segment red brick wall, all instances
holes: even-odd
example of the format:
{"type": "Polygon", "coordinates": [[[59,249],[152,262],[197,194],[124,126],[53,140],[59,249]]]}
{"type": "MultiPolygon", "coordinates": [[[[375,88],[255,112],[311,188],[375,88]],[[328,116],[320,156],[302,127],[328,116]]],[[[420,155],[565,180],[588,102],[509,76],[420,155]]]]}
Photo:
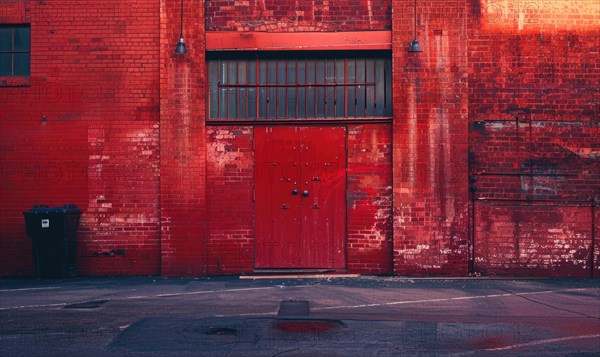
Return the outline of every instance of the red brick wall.
{"type": "MultiPolygon", "coordinates": [[[[0,95],[0,222],[0,274],[28,275],[33,273],[30,242],[25,234],[22,212],[37,203],[53,205],[76,204],[83,209],[79,241],[79,269],[82,274],[159,274],[159,217],[158,69],[159,63],[158,32],[159,8],[156,2],[82,0],[75,5],[73,1],[29,1],[24,8],[30,10],[23,19],[31,24],[31,77],[21,82],[27,86],[12,87],[10,78],[0,78],[0,95]],[[125,256],[110,254],[122,249],[125,256]]],[[[1,2],[2,14],[9,14],[15,2],[1,2]]],[[[15,17],[11,15],[0,22],[15,23],[15,17]]]]}
{"type": "Polygon", "coordinates": [[[161,244],[161,272],[165,275],[203,275],[207,273],[206,198],[206,167],[205,90],[206,82],[204,40],[204,1],[184,1],[184,37],[187,48],[187,55],[174,55],[175,45],[179,38],[180,20],[180,0],[161,0],[160,75],[161,104],[160,121],[160,145],[161,151],[160,166],[161,244]]]}
{"type": "Polygon", "coordinates": [[[207,166],[206,179],[208,242],[207,250],[208,258],[208,274],[220,275],[227,274],[238,274],[244,272],[251,272],[254,267],[254,206],[253,199],[254,177],[253,136],[252,127],[208,127],[207,132],[207,166]]]}
{"type": "Polygon", "coordinates": [[[386,274],[392,272],[392,175],[391,165],[392,143],[391,126],[385,125],[353,125],[348,127],[347,148],[348,152],[347,167],[348,176],[347,181],[347,267],[349,272],[365,274],[386,274]]]}
{"type": "Polygon", "coordinates": [[[0,23],[32,23],[31,77],[0,80],[0,275],[32,275],[31,245],[25,234],[22,212],[37,203],[56,205],[73,202],[83,209],[79,243],[80,272],[85,275],[122,274],[204,275],[245,273],[253,268],[252,127],[205,127],[205,31],[328,31],[393,30],[394,123],[392,125],[348,125],[348,267],[351,272],[372,273],[467,275],[470,270],[487,274],[600,276],[599,204],[600,200],[598,94],[600,71],[597,59],[600,13],[590,0],[527,2],[509,0],[417,1],[417,35],[424,52],[407,53],[414,29],[413,0],[369,1],[185,0],[184,32],[188,55],[174,55],[180,24],[180,1],[83,0],[79,1],[1,1],[0,23]]]}
{"type": "Polygon", "coordinates": [[[206,30],[211,31],[268,31],[272,32],[325,31],[353,31],[390,29],[391,21],[391,3],[387,1],[363,0],[206,0],[206,30]]]}
{"type": "Polygon", "coordinates": [[[407,0],[393,0],[393,28],[392,32],[394,71],[393,163],[394,199],[394,272],[398,274],[439,274],[466,275],[468,270],[467,233],[468,202],[467,151],[468,90],[467,86],[468,68],[466,57],[467,21],[469,17],[468,2],[419,1],[417,11],[417,37],[424,51],[420,53],[408,53],[408,47],[414,36],[414,2],[407,0]]]}
{"type": "Polygon", "coordinates": [[[507,203],[501,204],[485,202],[476,202],[475,217],[475,258],[474,267],[476,272],[486,275],[505,275],[590,277],[592,270],[591,263],[592,225],[592,208],[583,206],[570,206],[563,204],[539,204],[523,205],[507,203]]]}
{"type": "MultiPolygon", "coordinates": [[[[475,270],[491,274],[575,276],[591,276],[590,262],[594,232],[592,216],[600,201],[600,189],[598,88],[600,73],[597,60],[600,10],[586,1],[551,1],[544,3],[530,2],[527,6],[504,0],[473,2],[468,44],[470,132],[469,171],[477,191],[472,194],[474,205],[474,256],[475,270]],[[523,108],[511,112],[510,108],[523,108]]],[[[599,274],[596,251],[595,274],[599,274]]]]}

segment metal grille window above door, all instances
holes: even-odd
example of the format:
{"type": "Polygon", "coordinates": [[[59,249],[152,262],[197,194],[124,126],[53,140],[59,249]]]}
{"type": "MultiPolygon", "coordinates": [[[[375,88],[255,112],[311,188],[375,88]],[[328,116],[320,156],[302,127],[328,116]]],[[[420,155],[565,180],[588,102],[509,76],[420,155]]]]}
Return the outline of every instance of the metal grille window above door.
{"type": "Polygon", "coordinates": [[[240,54],[236,53],[212,53],[208,56],[209,94],[209,120],[245,120],[308,119],[389,118],[392,114],[391,57],[388,51],[374,52],[296,52],[284,53],[256,52],[240,54]]]}

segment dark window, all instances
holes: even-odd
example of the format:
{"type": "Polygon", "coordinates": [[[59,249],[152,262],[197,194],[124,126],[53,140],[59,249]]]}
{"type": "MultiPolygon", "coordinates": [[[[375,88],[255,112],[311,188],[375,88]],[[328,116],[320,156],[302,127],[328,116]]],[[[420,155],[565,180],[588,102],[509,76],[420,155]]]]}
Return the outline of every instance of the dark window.
{"type": "Polygon", "coordinates": [[[0,25],[0,76],[30,76],[30,29],[29,25],[0,25]]]}
{"type": "Polygon", "coordinates": [[[208,58],[209,96],[209,118],[213,120],[226,119],[259,120],[264,119],[316,119],[373,118],[392,117],[391,56],[389,52],[307,52],[272,53],[268,52],[222,53],[209,53],[208,58]]]}

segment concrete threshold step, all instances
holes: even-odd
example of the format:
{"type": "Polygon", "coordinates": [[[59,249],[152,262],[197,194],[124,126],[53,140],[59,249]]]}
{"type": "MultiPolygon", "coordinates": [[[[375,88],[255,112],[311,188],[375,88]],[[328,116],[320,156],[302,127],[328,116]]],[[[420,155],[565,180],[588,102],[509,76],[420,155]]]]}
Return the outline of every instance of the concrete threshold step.
{"type": "Polygon", "coordinates": [[[254,272],[240,276],[239,279],[283,279],[306,278],[338,278],[359,277],[359,274],[349,274],[344,271],[340,271],[333,269],[256,269],[254,272]]]}

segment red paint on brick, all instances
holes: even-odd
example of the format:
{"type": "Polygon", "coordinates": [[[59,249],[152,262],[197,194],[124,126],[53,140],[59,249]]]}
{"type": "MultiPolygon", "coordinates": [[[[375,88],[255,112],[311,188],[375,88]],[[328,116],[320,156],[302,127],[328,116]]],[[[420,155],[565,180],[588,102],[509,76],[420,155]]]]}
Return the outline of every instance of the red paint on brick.
{"type": "Polygon", "coordinates": [[[387,1],[362,0],[235,0],[206,0],[206,11],[207,15],[206,26],[207,31],[257,31],[280,32],[334,31],[382,30],[391,28],[391,4],[387,1]]]}
{"type": "Polygon", "coordinates": [[[523,206],[507,203],[501,204],[477,202],[475,212],[475,271],[487,275],[563,276],[590,277],[590,260],[592,235],[591,224],[591,208],[561,205],[546,205],[538,204],[523,206]]]}
{"type": "Polygon", "coordinates": [[[314,51],[331,50],[339,51],[350,50],[391,50],[391,31],[364,31],[342,32],[313,32],[291,33],[287,32],[277,33],[251,32],[227,31],[229,32],[206,32],[206,50],[253,51],[257,50],[266,51],[289,50],[310,50],[314,51]]]}
{"type": "Polygon", "coordinates": [[[413,0],[310,1],[238,0],[185,1],[184,35],[189,54],[177,57],[173,52],[179,36],[180,1],[78,1],[54,1],[3,1],[0,23],[32,23],[31,77],[0,79],[0,275],[32,275],[31,245],[25,234],[22,212],[37,203],[56,205],[72,202],[83,209],[78,254],[82,275],[128,274],[198,275],[249,272],[254,263],[252,127],[205,127],[206,89],[204,31],[336,32],[392,29],[394,115],[392,125],[348,125],[347,266],[351,272],[372,273],[467,275],[470,262],[483,273],[558,276],[600,276],[599,201],[600,194],[598,98],[598,13],[577,5],[582,1],[552,1],[553,6],[535,9],[510,0],[418,1],[417,34],[423,53],[406,52],[414,36],[413,0]]]}
{"type": "Polygon", "coordinates": [[[161,105],[160,126],[160,166],[161,246],[161,274],[166,275],[205,275],[208,271],[206,211],[206,131],[204,123],[206,74],[202,19],[204,19],[204,5],[202,1],[184,1],[184,36],[187,47],[187,55],[174,55],[175,45],[179,38],[180,20],[180,2],[175,0],[162,0],[161,5],[161,19],[160,46],[161,59],[160,72],[161,105]]]}
{"type": "Polygon", "coordinates": [[[468,215],[467,166],[467,125],[468,105],[466,47],[464,41],[468,32],[465,26],[468,19],[467,2],[455,2],[437,1],[419,2],[417,36],[425,51],[420,53],[408,53],[408,45],[413,38],[414,10],[412,1],[392,1],[394,10],[392,36],[394,64],[394,140],[393,144],[394,218],[394,272],[398,274],[442,274],[467,275],[467,220],[468,215]]]}
{"type": "MultiPolygon", "coordinates": [[[[31,74],[26,87],[0,87],[0,159],[1,173],[0,237],[0,274],[31,275],[33,270],[30,241],[25,235],[22,212],[37,203],[56,205],[72,203],[83,209],[79,239],[79,272],[86,275],[125,274],[156,274],[160,272],[159,258],[158,145],[158,31],[159,10],[157,2],[137,3],[124,1],[80,2],[75,8],[72,1],[27,1],[24,23],[31,22],[31,74]],[[93,255],[124,248],[125,257],[97,257],[93,255]],[[130,16],[133,7],[136,16],[130,16]]],[[[2,2],[2,13],[15,6],[17,2],[2,2]]]]}
{"type": "Polygon", "coordinates": [[[348,127],[348,144],[347,214],[348,224],[347,253],[347,267],[349,272],[363,274],[386,274],[392,272],[392,192],[391,161],[392,147],[391,127],[386,125],[357,125],[348,127]]]}
{"type": "Polygon", "coordinates": [[[491,2],[482,0],[470,26],[468,39],[469,85],[469,170],[478,190],[471,196],[475,200],[473,236],[475,248],[474,261],[476,270],[491,274],[565,276],[592,276],[592,258],[597,271],[597,256],[593,257],[592,239],[597,241],[597,230],[593,229],[592,210],[597,210],[600,191],[599,149],[600,145],[597,98],[597,87],[600,77],[596,63],[598,28],[589,24],[598,21],[598,9],[586,9],[586,2],[558,0],[543,6],[506,1],[491,2]]]}
{"type": "Polygon", "coordinates": [[[229,274],[236,274],[253,271],[254,263],[254,222],[253,218],[254,208],[253,196],[254,180],[254,167],[252,137],[252,127],[210,127],[207,131],[207,170],[206,174],[207,184],[206,188],[207,212],[207,238],[208,274],[220,275],[229,274]]]}

